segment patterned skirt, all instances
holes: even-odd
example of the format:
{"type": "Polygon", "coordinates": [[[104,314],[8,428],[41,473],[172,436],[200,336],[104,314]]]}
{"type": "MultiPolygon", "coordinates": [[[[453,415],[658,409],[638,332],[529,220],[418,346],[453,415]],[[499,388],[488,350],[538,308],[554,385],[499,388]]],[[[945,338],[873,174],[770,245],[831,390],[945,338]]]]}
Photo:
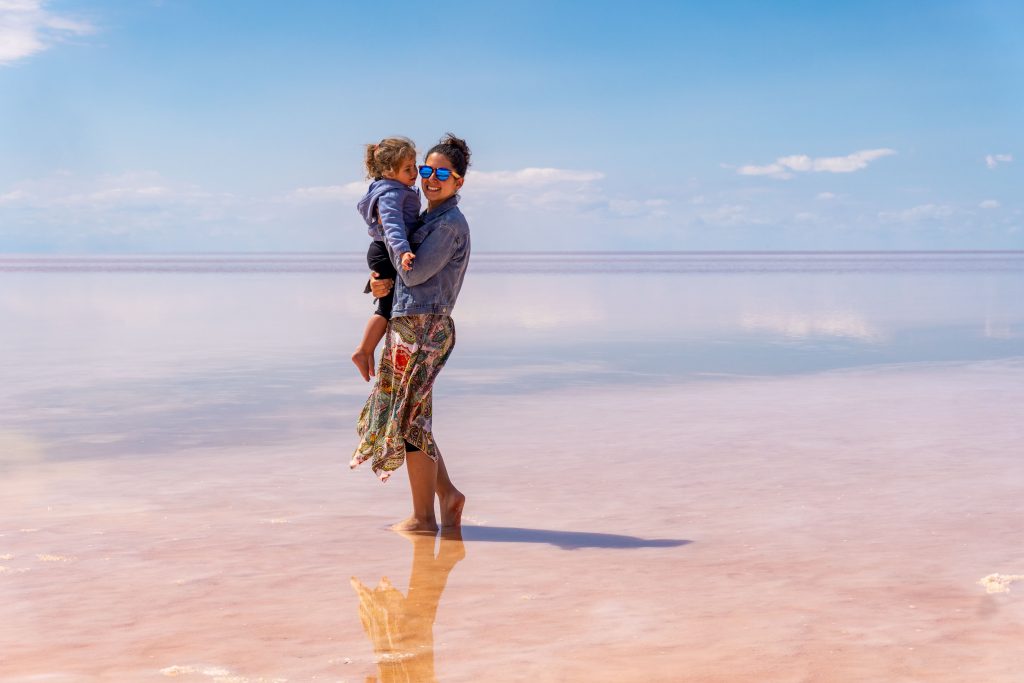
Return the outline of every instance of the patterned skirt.
{"type": "Polygon", "coordinates": [[[433,383],[449,357],[455,342],[455,327],[450,315],[427,315],[394,317],[389,324],[374,387],[359,417],[357,431],[361,439],[349,466],[353,468],[370,459],[371,468],[382,481],[386,481],[393,471],[401,467],[406,457],[406,442],[416,447],[435,461],[440,453],[431,431],[433,383]]]}

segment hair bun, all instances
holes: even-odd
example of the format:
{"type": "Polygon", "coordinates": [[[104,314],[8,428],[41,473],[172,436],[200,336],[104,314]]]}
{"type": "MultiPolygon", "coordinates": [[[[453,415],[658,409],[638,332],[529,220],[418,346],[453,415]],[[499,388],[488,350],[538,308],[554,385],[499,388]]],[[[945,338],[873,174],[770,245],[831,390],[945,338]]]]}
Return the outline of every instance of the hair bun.
{"type": "Polygon", "coordinates": [[[449,145],[457,149],[463,154],[466,166],[470,166],[470,160],[471,152],[465,140],[457,137],[452,133],[449,132],[441,139],[440,144],[445,145],[449,145]]]}
{"type": "Polygon", "coordinates": [[[460,175],[465,175],[467,169],[470,164],[470,160],[471,152],[465,140],[457,137],[453,134],[449,132],[444,135],[439,142],[428,151],[426,156],[436,152],[445,155],[451,162],[456,172],[460,175]]]}

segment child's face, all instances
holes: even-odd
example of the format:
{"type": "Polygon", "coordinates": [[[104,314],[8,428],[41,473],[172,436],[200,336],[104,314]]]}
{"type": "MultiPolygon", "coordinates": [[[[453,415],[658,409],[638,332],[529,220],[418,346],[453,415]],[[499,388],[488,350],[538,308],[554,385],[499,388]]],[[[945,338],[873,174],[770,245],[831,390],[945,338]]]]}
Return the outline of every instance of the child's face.
{"type": "Polygon", "coordinates": [[[399,163],[396,168],[384,173],[384,177],[388,179],[396,180],[407,186],[414,185],[418,176],[418,171],[414,155],[402,159],[399,163]]]}

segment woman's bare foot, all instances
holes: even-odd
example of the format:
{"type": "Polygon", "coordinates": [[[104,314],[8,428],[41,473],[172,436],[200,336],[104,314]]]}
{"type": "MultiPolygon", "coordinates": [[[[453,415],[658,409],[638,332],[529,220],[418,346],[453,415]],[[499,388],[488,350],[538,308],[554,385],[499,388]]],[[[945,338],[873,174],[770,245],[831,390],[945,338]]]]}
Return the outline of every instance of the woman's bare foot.
{"type": "Polygon", "coordinates": [[[435,533],[439,530],[435,520],[421,520],[414,517],[411,517],[403,521],[395,524],[390,527],[393,531],[402,532],[425,533],[435,533]]]}
{"type": "Polygon", "coordinates": [[[460,527],[450,527],[441,529],[438,555],[437,560],[452,567],[467,556],[460,527]]]}
{"type": "Polygon", "coordinates": [[[371,377],[374,376],[374,362],[373,355],[361,349],[357,349],[351,356],[352,361],[365,381],[369,382],[371,377]]]}
{"type": "Polygon", "coordinates": [[[439,494],[441,515],[442,527],[446,528],[461,527],[461,518],[466,498],[466,496],[453,487],[451,491],[442,496],[439,494]]]}

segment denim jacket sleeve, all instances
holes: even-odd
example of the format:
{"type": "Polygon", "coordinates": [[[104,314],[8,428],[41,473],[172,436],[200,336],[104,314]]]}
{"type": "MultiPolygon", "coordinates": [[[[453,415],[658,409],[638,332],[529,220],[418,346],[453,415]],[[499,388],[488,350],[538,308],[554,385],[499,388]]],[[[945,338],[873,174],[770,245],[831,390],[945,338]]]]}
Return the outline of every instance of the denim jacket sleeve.
{"type": "Polygon", "coordinates": [[[443,269],[455,256],[460,245],[457,233],[450,225],[443,223],[429,233],[415,251],[416,255],[412,271],[405,271],[398,267],[398,272],[404,284],[411,287],[419,285],[427,281],[443,269]]]}
{"type": "Polygon", "coordinates": [[[377,207],[385,239],[395,258],[403,253],[412,251],[408,239],[407,229],[403,215],[403,198],[400,190],[392,189],[384,193],[378,198],[377,207]]]}

